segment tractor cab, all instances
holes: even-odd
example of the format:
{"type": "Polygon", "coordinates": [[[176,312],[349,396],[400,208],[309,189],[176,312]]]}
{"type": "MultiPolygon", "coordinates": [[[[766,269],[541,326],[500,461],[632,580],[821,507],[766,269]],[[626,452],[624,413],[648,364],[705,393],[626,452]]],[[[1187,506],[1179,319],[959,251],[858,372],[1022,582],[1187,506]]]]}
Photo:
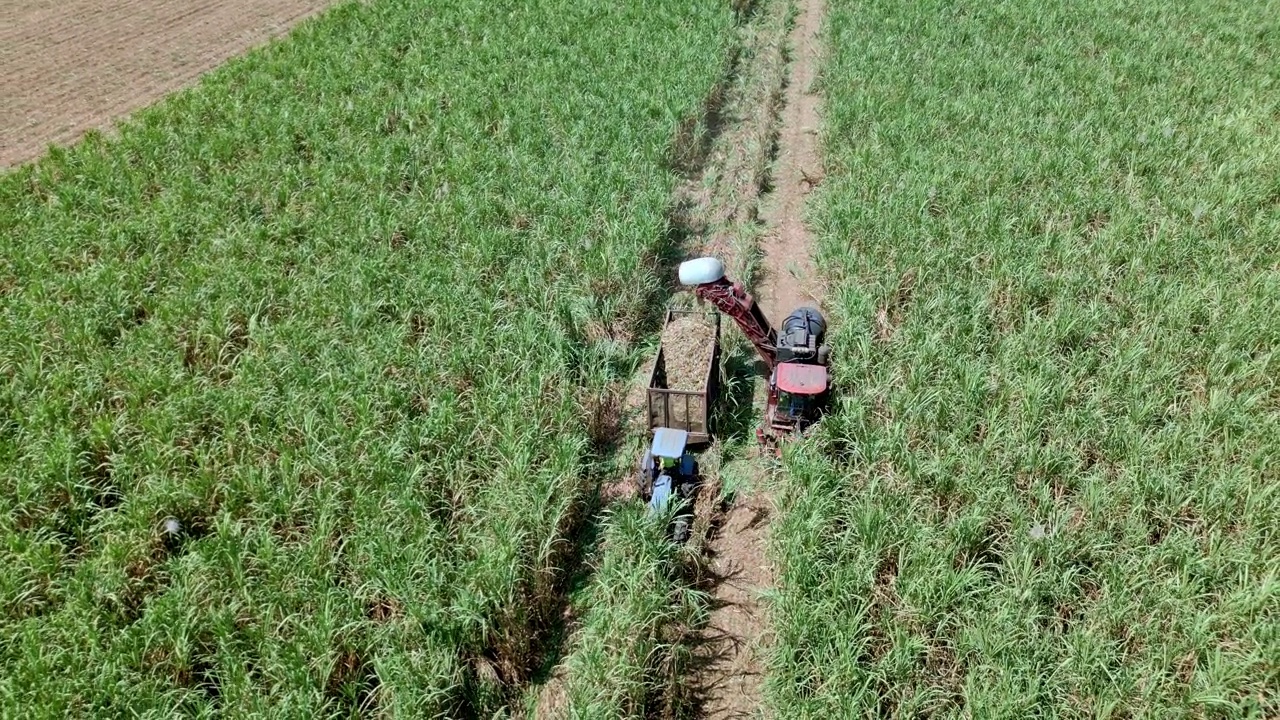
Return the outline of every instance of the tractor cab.
{"type": "MultiPolygon", "coordinates": [[[[641,494],[647,500],[650,514],[658,514],[666,511],[668,504],[674,500],[688,499],[692,497],[698,483],[698,466],[696,460],[688,448],[688,431],[680,429],[660,427],[654,429],[653,441],[642,457],[640,478],[641,494]]],[[[673,537],[681,543],[687,535],[691,514],[687,509],[673,522],[673,537]]]]}
{"type": "Polygon", "coordinates": [[[770,421],[773,431],[785,434],[800,430],[815,420],[822,408],[828,388],[828,369],[822,365],[791,362],[783,362],[776,366],[773,379],[774,396],[771,400],[770,421]]]}
{"type": "Polygon", "coordinates": [[[697,476],[697,462],[687,447],[689,432],[681,429],[660,427],[654,429],[653,441],[644,454],[641,463],[641,488],[644,495],[649,496],[650,507],[659,511],[679,485],[693,483],[697,476]]]}

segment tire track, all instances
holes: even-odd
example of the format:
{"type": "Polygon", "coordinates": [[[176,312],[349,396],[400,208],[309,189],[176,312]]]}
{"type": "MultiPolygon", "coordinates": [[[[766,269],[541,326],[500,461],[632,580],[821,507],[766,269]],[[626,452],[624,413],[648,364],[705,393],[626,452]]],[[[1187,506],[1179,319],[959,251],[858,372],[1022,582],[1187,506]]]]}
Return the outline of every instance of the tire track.
{"type": "MultiPolygon", "coordinates": [[[[777,155],[770,174],[773,189],[760,200],[760,217],[766,229],[759,243],[759,275],[754,285],[760,307],[775,325],[798,306],[821,303],[823,289],[813,261],[814,241],[803,219],[806,196],[820,180],[821,162],[817,137],[821,98],[812,90],[820,61],[820,36],[824,11],[824,0],[795,0],[796,17],[786,40],[791,56],[784,75],[781,111],[777,119],[777,155]]],[[[768,556],[769,524],[775,505],[767,489],[757,486],[751,494],[737,498],[724,514],[707,547],[711,576],[716,579],[708,624],[703,631],[699,651],[703,663],[700,708],[703,717],[716,719],[761,717],[765,715],[764,687],[766,667],[765,655],[770,642],[770,617],[761,595],[776,585],[774,571],[768,556]]],[[[762,478],[768,471],[766,458],[756,457],[754,471],[762,478]]]]}

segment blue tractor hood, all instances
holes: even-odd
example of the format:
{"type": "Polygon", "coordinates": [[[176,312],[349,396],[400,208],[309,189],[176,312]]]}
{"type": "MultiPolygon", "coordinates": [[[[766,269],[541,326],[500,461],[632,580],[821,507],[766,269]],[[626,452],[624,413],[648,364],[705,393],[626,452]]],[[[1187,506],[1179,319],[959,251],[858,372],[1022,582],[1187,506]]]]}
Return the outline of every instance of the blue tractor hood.
{"type": "Polygon", "coordinates": [[[654,437],[651,449],[652,456],[675,459],[679,458],[684,454],[689,434],[686,430],[660,427],[654,430],[654,437]]]}

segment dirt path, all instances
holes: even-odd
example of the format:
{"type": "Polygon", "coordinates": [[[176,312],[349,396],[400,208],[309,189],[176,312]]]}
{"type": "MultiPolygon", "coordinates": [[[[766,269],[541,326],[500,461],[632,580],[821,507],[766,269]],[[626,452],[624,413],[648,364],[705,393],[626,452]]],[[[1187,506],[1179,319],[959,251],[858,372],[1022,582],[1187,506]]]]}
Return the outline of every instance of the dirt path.
{"type": "MultiPolygon", "coordinates": [[[[805,197],[816,182],[820,166],[816,130],[819,118],[818,98],[809,92],[817,70],[823,0],[759,0],[740,31],[740,46],[723,85],[708,102],[706,126],[710,147],[674,194],[674,222],[684,230],[686,257],[713,255],[724,260],[728,274],[756,292],[768,317],[776,324],[799,304],[818,304],[822,289],[811,259],[811,236],[802,221],[805,197]],[[789,30],[786,20],[794,3],[797,14],[789,30]]],[[[697,500],[690,549],[704,558],[700,587],[711,595],[708,624],[687,639],[693,658],[678,673],[684,681],[671,687],[665,712],[707,718],[749,718],[763,716],[763,687],[769,620],[760,594],[774,586],[774,575],[767,556],[768,528],[774,504],[764,485],[771,461],[756,455],[753,432],[761,417],[763,399],[757,398],[748,420],[739,419],[733,430],[720,429],[721,439],[749,444],[747,456],[724,457],[718,444],[702,457],[723,480],[724,461],[733,462],[736,474],[750,476],[748,489],[739,491],[726,506],[721,501],[722,483],[706,483],[697,500]]],[[[536,692],[534,717],[558,718],[567,713],[560,669],[536,692]]],[[[644,408],[646,367],[629,386],[624,408],[644,408]]],[[[630,480],[605,489],[606,498],[615,500],[635,492],[630,480]]],[[[628,435],[646,436],[644,420],[637,414],[628,435]]],[[[726,330],[726,349],[733,345],[735,330],[726,330]]]]}
{"type": "Polygon", "coordinates": [[[821,34],[824,0],[797,0],[799,13],[789,38],[792,56],[779,137],[779,151],[774,173],[774,189],[764,205],[762,215],[769,229],[762,242],[764,273],[757,286],[761,306],[775,323],[797,307],[806,304],[822,305],[822,286],[813,261],[813,238],[804,221],[806,195],[821,181],[823,173],[817,133],[820,121],[821,96],[812,90],[820,64],[821,34]]]}
{"type": "MultiPolygon", "coordinates": [[[[787,41],[792,61],[787,65],[781,110],[776,125],[778,154],[772,169],[772,192],[762,199],[760,216],[766,227],[760,243],[761,260],[755,290],[762,308],[776,326],[790,311],[804,304],[821,305],[822,288],[812,259],[813,239],[804,222],[805,197],[820,180],[821,165],[817,137],[821,98],[810,91],[818,70],[823,9],[823,0],[796,0],[798,12],[787,41]]],[[[763,488],[757,487],[748,495],[737,498],[725,513],[707,548],[711,574],[716,581],[708,627],[704,631],[702,653],[705,662],[701,709],[705,718],[738,718],[763,716],[764,655],[769,641],[769,619],[760,594],[774,585],[774,573],[767,556],[768,530],[773,504],[763,488]]],[[[763,475],[765,459],[756,459],[757,470],[763,475]]]]}
{"type": "Polygon", "coordinates": [[[49,143],[64,144],[75,141],[91,128],[108,128],[112,121],[196,80],[199,75],[253,46],[281,34],[302,19],[328,6],[334,0],[191,0],[177,3],[164,0],[0,0],[0,169],[39,157],[49,143]]]}

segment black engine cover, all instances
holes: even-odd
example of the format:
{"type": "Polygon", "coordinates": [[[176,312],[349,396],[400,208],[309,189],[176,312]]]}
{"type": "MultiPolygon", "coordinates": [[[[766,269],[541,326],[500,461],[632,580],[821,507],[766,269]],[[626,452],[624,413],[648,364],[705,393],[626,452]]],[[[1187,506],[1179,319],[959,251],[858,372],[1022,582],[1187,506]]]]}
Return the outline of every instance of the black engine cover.
{"type": "Polygon", "coordinates": [[[777,353],[777,362],[783,362],[802,360],[816,360],[826,328],[825,319],[815,307],[801,307],[792,312],[783,322],[778,336],[777,353]]]}

